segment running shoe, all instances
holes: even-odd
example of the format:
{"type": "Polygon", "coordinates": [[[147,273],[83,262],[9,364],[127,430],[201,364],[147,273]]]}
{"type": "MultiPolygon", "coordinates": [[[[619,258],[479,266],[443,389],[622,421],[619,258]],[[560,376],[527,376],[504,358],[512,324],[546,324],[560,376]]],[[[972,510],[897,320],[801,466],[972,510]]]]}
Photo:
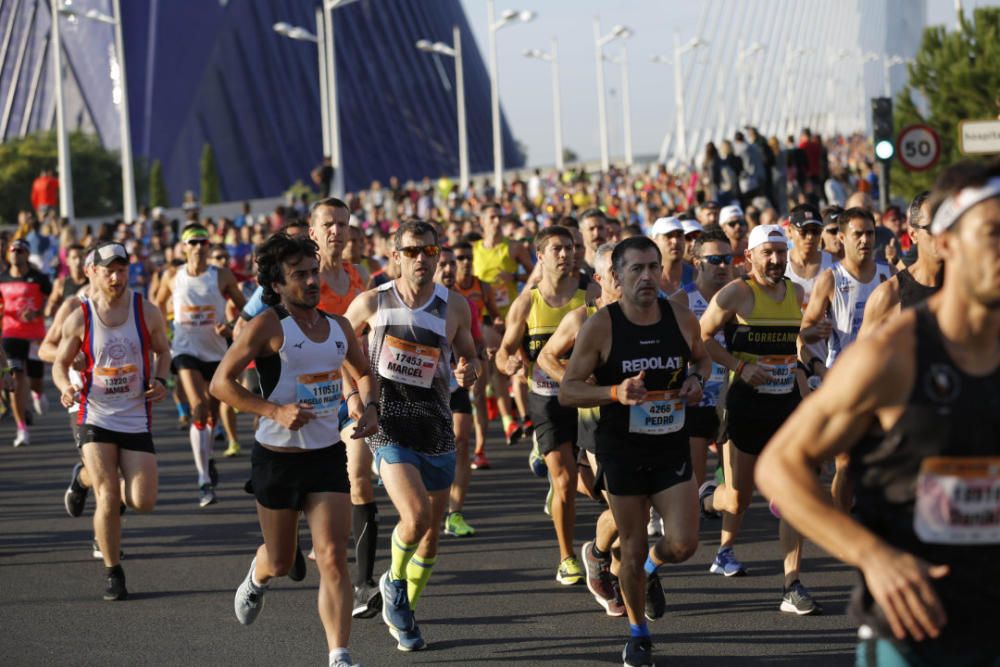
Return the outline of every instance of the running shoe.
{"type": "Polygon", "coordinates": [[[19,428],[17,431],[16,436],[13,442],[13,447],[17,448],[25,445],[30,444],[30,438],[28,430],[19,428]]]}
{"type": "Polygon", "coordinates": [[[666,605],[665,597],[659,575],[655,572],[647,577],[647,583],[645,609],[645,615],[648,620],[656,620],[664,616],[666,605]]]}
{"type": "Polygon", "coordinates": [[[210,457],[208,464],[208,469],[211,485],[214,487],[218,486],[219,482],[219,475],[214,459],[210,457]]]}
{"type": "Polygon", "coordinates": [[[369,580],[361,586],[354,587],[352,616],[356,618],[372,618],[381,611],[383,603],[383,598],[378,585],[373,581],[369,580]]]}
{"type": "Polygon", "coordinates": [[[296,556],[292,567],[287,575],[292,581],[299,582],[305,578],[306,574],[306,560],[302,552],[300,544],[296,548],[296,556]]]}
{"type": "Polygon", "coordinates": [[[238,442],[236,441],[230,441],[228,446],[224,453],[224,457],[230,458],[238,456],[241,454],[242,450],[238,442]]]}
{"type": "Polygon", "coordinates": [[[521,429],[524,437],[529,437],[533,436],[534,432],[534,427],[533,422],[529,419],[523,420],[521,429]]]}
{"type": "Polygon", "coordinates": [[[389,633],[397,640],[397,649],[406,652],[410,652],[420,650],[425,648],[426,644],[416,623],[414,622],[411,629],[407,630],[401,630],[389,625],[389,633]]]}
{"type": "Polygon", "coordinates": [[[89,490],[81,485],[79,481],[79,476],[84,464],[79,462],[74,465],[71,477],[71,481],[64,495],[64,505],[67,512],[71,517],[79,517],[83,513],[87,496],[89,490]]]}
{"type": "Polygon", "coordinates": [[[199,505],[202,509],[217,502],[217,498],[215,493],[214,488],[211,484],[204,484],[200,486],[199,499],[199,505]]]}
{"type": "Polygon", "coordinates": [[[650,637],[631,637],[623,650],[622,657],[624,667],[655,667],[652,656],[652,645],[650,637]]]}
{"type": "Polygon", "coordinates": [[[713,496],[717,486],[713,481],[706,481],[699,487],[699,509],[703,512],[708,512],[705,508],[705,500],[713,496]]]}
{"type": "Polygon", "coordinates": [[[498,406],[496,398],[492,396],[487,396],[486,400],[487,414],[487,421],[495,421],[499,416],[498,406]]]}
{"type": "Polygon", "coordinates": [[[263,607],[264,597],[267,587],[254,585],[252,578],[255,569],[256,557],[251,563],[248,573],[236,592],[234,602],[235,613],[240,623],[244,625],[249,625],[253,623],[263,607]]]}
{"type": "Polygon", "coordinates": [[[533,437],[533,446],[529,454],[529,467],[534,475],[541,478],[547,476],[548,470],[545,460],[541,453],[537,439],[533,437]]]}
{"type": "Polygon", "coordinates": [[[650,510],[650,519],[647,525],[647,537],[658,537],[663,535],[663,523],[662,518],[655,509],[651,507],[650,510]]]}
{"type": "Polygon", "coordinates": [[[516,443],[522,435],[522,430],[516,421],[512,420],[505,428],[506,444],[510,446],[516,443]]]}
{"type": "Polygon", "coordinates": [[[611,580],[614,593],[614,598],[608,601],[608,605],[606,609],[607,616],[618,617],[625,617],[627,610],[622,595],[618,578],[612,575],[611,580]]]}
{"type": "Polygon", "coordinates": [[[593,595],[597,602],[607,611],[609,601],[614,599],[614,592],[610,570],[611,561],[610,554],[604,559],[599,559],[593,552],[594,541],[588,541],[582,546],[581,555],[586,575],[586,584],[588,589],[593,595]]]}
{"type": "Polygon", "coordinates": [[[727,577],[740,576],[746,576],[747,572],[743,564],[737,559],[733,550],[730,546],[719,549],[710,568],[710,573],[721,574],[727,577]]]}
{"type": "Polygon", "coordinates": [[[329,667],[363,667],[358,663],[353,663],[349,656],[346,657],[342,656],[335,659],[329,663],[329,667]]]}
{"type": "Polygon", "coordinates": [[[776,504],[772,501],[770,501],[768,506],[771,514],[776,518],[780,520],[781,518],[781,514],[780,510],[776,504]]]}
{"type": "Polygon", "coordinates": [[[788,613],[793,613],[797,615],[804,615],[821,614],[822,610],[821,606],[815,602],[808,590],[801,584],[799,580],[795,580],[790,587],[785,590],[780,607],[780,611],[788,613]]]}
{"type": "MultiPolygon", "coordinates": [[[[98,543],[95,538],[92,542],[92,556],[94,559],[101,560],[103,559],[103,554],[100,548],[98,543]]],[[[124,553],[121,549],[119,552],[119,560],[124,559],[124,553]]]]}
{"type": "Polygon", "coordinates": [[[449,512],[445,519],[444,530],[445,534],[458,537],[471,536],[475,534],[475,529],[465,522],[464,515],[460,512],[449,512]]]}
{"type": "Polygon", "coordinates": [[[105,591],[102,598],[106,601],[121,601],[127,599],[128,595],[126,587],[125,576],[123,570],[120,565],[113,567],[107,575],[107,582],[105,591]]]}
{"type": "Polygon", "coordinates": [[[491,465],[485,454],[478,452],[477,451],[471,464],[471,468],[475,470],[486,469],[490,469],[491,465]]]}
{"type": "Polygon", "coordinates": [[[721,485],[725,483],[725,476],[724,469],[722,465],[718,465],[715,471],[714,475],[717,485],[721,485]]]}
{"type": "Polygon", "coordinates": [[[34,411],[38,416],[42,416],[47,412],[49,405],[48,397],[44,394],[32,392],[33,407],[34,411]]]}
{"type": "Polygon", "coordinates": [[[220,424],[215,427],[213,434],[214,441],[220,442],[225,439],[225,432],[221,424],[220,424]]]}
{"type": "Polygon", "coordinates": [[[562,560],[557,571],[556,580],[563,585],[575,585],[584,579],[584,573],[579,563],[575,557],[571,556],[562,560]]]}
{"type": "Polygon", "coordinates": [[[396,580],[390,579],[389,572],[385,572],[380,579],[379,586],[383,601],[382,608],[382,617],[387,626],[392,630],[408,630],[416,626],[413,614],[409,603],[407,591],[407,583],[406,579],[396,580]]]}

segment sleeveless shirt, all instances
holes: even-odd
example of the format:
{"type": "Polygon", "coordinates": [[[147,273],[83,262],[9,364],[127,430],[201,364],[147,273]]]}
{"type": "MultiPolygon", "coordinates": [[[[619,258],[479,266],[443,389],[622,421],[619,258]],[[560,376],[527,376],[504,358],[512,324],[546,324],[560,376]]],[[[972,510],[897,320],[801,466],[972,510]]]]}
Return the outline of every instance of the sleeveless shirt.
{"type": "Polygon", "coordinates": [[[519,264],[510,254],[509,242],[503,238],[499,244],[491,248],[486,248],[482,240],[473,242],[473,272],[476,277],[494,287],[496,304],[501,313],[505,316],[517,294],[516,283],[512,280],[505,283],[499,282],[499,273],[517,274],[519,264]]]}
{"type": "Polygon", "coordinates": [[[904,308],[911,307],[927,299],[941,289],[943,285],[944,272],[942,267],[939,271],[937,276],[936,285],[932,287],[923,285],[915,280],[909,270],[903,270],[896,274],[899,285],[900,309],[904,308]]]}
{"type": "MultiPolygon", "coordinates": [[[[716,407],[727,375],[726,368],[713,361],[710,378],[705,378],[702,398],[697,407],[716,407]]],[[[687,295],[689,307],[699,321],[707,308],[709,303],[700,292],[695,283],[687,283],[683,288],[687,295]]],[[[715,338],[725,349],[726,343],[724,332],[716,332],[715,338]]]]}
{"type": "Polygon", "coordinates": [[[866,283],[861,283],[839,262],[832,267],[834,288],[831,296],[829,310],[834,327],[829,340],[826,362],[827,367],[831,367],[841,352],[856,339],[861,327],[866,304],[870,296],[879,285],[892,277],[891,270],[887,264],[877,262],[872,279],[866,283]]]}
{"type": "Polygon", "coordinates": [[[529,388],[531,392],[544,396],[558,396],[558,384],[536,363],[539,353],[565,316],[586,303],[586,291],[578,289],[570,299],[562,307],[551,307],[545,300],[538,288],[533,288],[530,292],[531,303],[526,322],[526,329],[522,344],[530,364],[529,388]]]}
{"type": "Polygon", "coordinates": [[[338,315],[344,315],[349,305],[364,289],[360,275],[354,265],[349,262],[342,262],[343,269],[348,277],[348,289],[344,295],[337,294],[324,279],[320,279],[320,300],[317,308],[326,313],[338,315]]]}
{"type": "Polygon", "coordinates": [[[226,340],[215,331],[215,325],[225,322],[226,299],[219,290],[219,274],[216,267],[210,266],[199,276],[191,276],[185,267],[180,267],[175,274],[173,292],[174,334],[171,351],[173,356],[186,354],[207,362],[221,361],[227,349],[226,340]]]}
{"type": "Polygon", "coordinates": [[[772,379],[754,388],[732,376],[731,396],[752,395],[756,397],[786,397],[794,394],[795,384],[793,372],[797,364],[797,342],[802,316],[792,280],[785,277],[785,294],[782,302],[776,302],[762,290],[756,281],[749,279],[744,280],[754,293],[754,307],[746,317],[737,314],[736,325],[732,332],[729,349],[733,356],[748,363],[758,364],[771,373],[772,379]]]}

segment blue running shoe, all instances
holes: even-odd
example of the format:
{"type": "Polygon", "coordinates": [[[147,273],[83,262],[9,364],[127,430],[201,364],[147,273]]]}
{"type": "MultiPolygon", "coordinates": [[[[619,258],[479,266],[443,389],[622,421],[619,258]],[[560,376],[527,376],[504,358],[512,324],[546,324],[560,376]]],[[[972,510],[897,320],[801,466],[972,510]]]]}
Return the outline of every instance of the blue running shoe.
{"type": "Polygon", "coordinates": [[[745,576],[747,573],[745,568],[741,562],[736,558],[732,548],[727,547],[719,550],[710,568],[710,573],[721,574],[727,577],[738,576],[745,576]]]}
{"type": "Polygon", "coordinates": [[[533,474],[538,477],[543,478],[547,477],[548,471],[544,457],[541,455],[537,438],[533,437],[533,446],[529,454],[529,466],[533,474]]]}
{"type": "Polygon", "coordinates": [[[407,631],[416,626],[408,599],[406,580],[392,580],[387,572],[381,576],[379,585],[383,600],[382,611],[383,620],[391,630],[400,630],[407,631]]]}
{"type": "Polygon", "coordinates": [[[423,639],[418,626],[414,623],[411,630],[399,630],[389,625],[390,634],[398,641],[397,646],[398,650],[406,652],[417,651],[426,648],[426,643],[423,639]]]}

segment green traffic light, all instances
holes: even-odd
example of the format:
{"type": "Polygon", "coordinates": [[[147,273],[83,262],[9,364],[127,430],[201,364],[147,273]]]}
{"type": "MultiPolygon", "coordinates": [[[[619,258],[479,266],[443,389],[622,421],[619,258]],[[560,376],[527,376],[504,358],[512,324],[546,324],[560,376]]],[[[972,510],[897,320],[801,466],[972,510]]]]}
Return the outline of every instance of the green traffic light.
{"type": "Polygon", "coordinates": [[[895,151],[893,142],[888,140],[881,140],[876,143],[875,148],[875,154],[878,159],[883,160],[891,160],[895,151]]]}

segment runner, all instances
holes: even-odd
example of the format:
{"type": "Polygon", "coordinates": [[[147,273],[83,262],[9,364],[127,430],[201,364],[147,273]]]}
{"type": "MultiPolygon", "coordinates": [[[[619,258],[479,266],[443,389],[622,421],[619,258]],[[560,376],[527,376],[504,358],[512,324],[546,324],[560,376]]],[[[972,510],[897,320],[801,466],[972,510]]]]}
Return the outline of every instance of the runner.
{"type": "Polygon", "coordinates": [[[682,290],[684,285],[693,279],[693,273],[688,265],[684,263],[685,241],[684,228],[680,220],[675,217],[666,217],[657,219],[652,227],[650,236],[657,246],[662,257],[663,271],[659,285],[665,294],[672,295],[682,290]]]}
{"type": "Polygon", "coordinates": [[[766,449],[757,474],[762,490],[783,507],[786,517],[822,548],[860,570],[863,579],[852,601],[852,614],[859,625],[858,665],[995,665],[1000,646],[995,620],[996,599],[1000,599],[1000,519],[996,511],[996,490],[1000,484],[1000,298],[1000,161],[986,163],[960,162],[941,174],[931,195],[932,225],[946,273],[941,291],[916,308],[907,309],[852,346],[837,363],[817,392],[788,420],[766,449]],[[817,464],[848,451],[859,490],[853,516],[833,506],[811,471],[817,464]],[[883,439],[863,439],[873,426],[887,433],[883,439]]]}
{"type": "Polygon", "coordinates": [[[340,438],[339,417],[342,400],[342,375],[352,377],[359,388],[348,396],[354,399],[351,411],[358,423],[352,435],[360,438],[375,432],[377,407],[367,361],[347,319],[318,310],[321,280],[317,245],[312,241],[278,233],[257,249],[258,281],[264,288],[263,301],[272,307],[251,321],[222,359],[210,387],[216,398],[261,417],[255,436],[249,487],[256,497],[258,516],[264,540],[234,598],[235,614],[242,625],[255,622],[272,578],[291,574],[297,558],[298,516],[303,511],[309,523],[320,579],[318,609],[327,639],[330,667],[346,667],[352,664],[348,650],[351,622],[352,594],[348,576],[347,554],[350,529],[348,507],[350,502],[346,449],[340,438]],[[259,397],[242,386],[237,380],[251,359],[255,359],[265,396],[259,397]]]}
{"type": "Polygon", "coordinates": [[[45,407],[42,403],[41,383],[44,372],[44,364],[37,356],[38,348],[45,335],[45,323],[44,312],[47,299],[52,290],[50,279],[28,262],[29,245],[23,240],[15,240],[10,243],[8,251],[10,264],[8,270],[0,275],[0,306],[3,310],[2,327],[2,345],[14,378],[14,385],[12,405],[17,432],[12,446],[19,447],[30,443],[28,424],[29,397],[33,397],[35,413],[41,414],[45,407]]]}
{"type": "MultiPolygon", "coordinates": [[[[612,274],[611,256],[615,244],[605,243],[598,248],[594,261],[594,281],[601,287],[601,296],[596,300],[578,308],[563,318],[558,327],[543,347],[538,356],[538,364],[556,383],[561,383],[566,364],[580,330],[586,320],[601,308],[620,299],[620,292],[612,274]]],[[[594,540],[586,542],[581,549],[581,559],[584,565],[588,589],[609,616],[624,616],[626,612],[618,579],[620,563],[619,550],[613,547],[619,534],[611,510],[606,508],[597,519],[594,540]]],[[[600,413],[600,408],[578,408],[578,443],[591,470],[597,470],[595,433],[600,413]]],[[[606,503],[606,490],[603,496],[606,503]]]]}
{"type": "Polygon", "coordinates": [[[121,550],[120,506],[124,504],[141,513],[151,512],[157,499],[158,476],[152,431],[151,404],[167,397],[164,377],[169,369],[170,355],[164,320],[157,308],[127,287],[128,255],[123,245],[109,241],[96,248],[89,297],[66,319],[52,374],[64,408],[79,402],[77,446],[81,449],[83,465],[75,465],[71,485],[75,493],[85,499],[87,488],[95,491],[94,531],[106,569],[105,601],[127,599],[125,575],[120,564],[121,550]],[[71,381],[70,369],[81,350],[86,360],[81,383],[71,381]]]}
{"type": "MultiPolygon", "coordinates": [[[[228,442],[224,455],[228,458],[239,456],[242,450],[238,440],[237,429],[237,413],[234,407],[226,403],[220,403],[219,408],[220,421],[228,442]]],[[[224,244],[214,244],[210,247],[208,259],[209,264],[217,268],[225,268],[230,266],[230,256],[224,244]]],[[[235,332],[235,323],[240,312],[231,301],[227,301],[224,319],[228,322],[234,322],[231,334],[226,337],[227,347],[231,345],[235,332]]],[[[244,298],[248,298],[247,290],[242,282],[238,282],[238,286],[244,298]]]]}
{"type": "Polygon", "coordinates": [[[541,275],[539,285],[519,295],[507,316],[504,337],[496,357],[496,366],[503,374],[514,375],[523,366],[522,353],[530,375],[529,413],[534,426],[534,439],[547,467],[553,494],[551,511],[560,553],[556,579],[562,585],[578,584],[584,576],[573,549],[573,533],[575,525],[575,501],[578,473],[575,453],[577,434],[577,410],[561,406],[558,401],[559,386],[537,363],[538,354],[563,317],[586,302],[586,292],[579,288],[579,281],[574,269],[574,241],[569,229],[557,226],[543,229],[534,239],[541,275]]]}
{"type": "MultiPolygon", "coordinates": [[[[787,256],[787,240],[780,227],[760,225],[750,233],[746,254],[749,277],[731,282],[715,295],[701,319],[702,339],[713,360],[732,372],[726,400],[728,430],[730,441],[724,448],[725,483],[717,485],[711,480],[702,484],[698,492],[703,510],[743,514],[749,506],[753,490],[753,470],[766,442],[794,409],[807,388],[804,373],[797,369],[796,346],[802,315],[803,290],[785,276],[787,256]],[[734,327],[728,350],[719,345],[714,336],[728,326],[734,327]]],[[[784,592],[780,607],[782,611],[803,615],[817,613],[822,610],[799,580],[802,542],[800,537],[782,518],[779,522],[779,538],[784,557],[784,592]]],[[[738,533],[734,530],[724,530],[712,569],[721,564],[724,573],[734,569],[728,561],[736,558],[732,547],[738,533]]]]}
{"type": "Polygon", "coordinates": [[[724,232],[729,239],[734,252],[734,267],[741,268],[745,260],[745,252],[748,246],[748,225],[741,208],[734,204],[723,207],[719,213],[718,222],[724,232]]]}
{"type": "Polygon", "coordinates": [[[837,261],[843,259],[844,255],[844,250],[839,238],[839,226],[837,221],[840,215],[846,210],[840,206],[831,206],[823,210],[822,216],[823,224],[823,250],[828,253],[837,261]]]}
{"type": "Polygon", "coordinates": [[[662,267],[657,246],[647,238],[638,237],[619,242],[612,254],[613,273],[621,286],[621,299],[597,312],[582,326],[560,388],[560,403],[582,407],[601,405],[596,437],[599,483],[606,489],[621,543],[621,585],[630,626],[630,637],[622,653],[625,666],[652,665],[652,644],[644,615],[651,620],[661,617],[666,607],[657,569],[665,563],[681,563],[695,552],[698,540],[697,488],[692,475],[684,416],[686,403],[698,403],[702,394],[703,378],[710,372],[711,362],[701,343],[698,322],[687,308],[657,297],[662,267]],[[650,502],[664,518],[666,533],[647,553],[646,518],[650,502]],[[688,373],[689,362],[696,370],[688,373]],[[593,374],[596,384],[587,382],[593,374]]]}
{"type": "Polygon", "coordinates": [[[915,262],[875,289],[868,300],[859,336],[865,336],[901,309],[913,306],[927,299],[942,288],[944,273],[943,262],[938,252],[934,236],[930,230],[929,192],[922,192],[911,202],[909,213],[909,225],[913,242],[917,249],[917,258],[915,262]]]}
{"type": "Polygon", "coordinates": [[[186,262],[172,277],[161,282],[157,297],[157,304],[166,317],[168,303],[172,304],[174,322],[172,348],[173,364],[191,411],[189,434],[195,464],[198,474],[199,506],[203,508],[218,501],[215,492],[218,478],[212,453],[214,425],[217,419],[218,403],[209,393],[209,383],[227,348],[226,338],[232,336],[232,323],[225,319],[226,299],[231,300],[238,310],[244,307],[245,299],[233,274],[228,268],[208,264],[209,238],[208,230],[198,223],[188,224],[181,235],[186,262]]]}
{"type": "Polygon", "coordinates": [[[583,264],[580,268],[586,275],[589,280],[595,273],[595,257],[598,248],[606,242],[607,233],[606,228],[607,218],[600,209],[594,208],[585,211],[580,215],[579,230],[581,234],[585,251],[583,264]]]}
{"type": "MultiPolygon", "coordinates": [[[[789,250],[785,276],[801,287],[804,295],[803,312],[807,309],[818,276],[834,265],[838,259],[821,249],[824,226],[818,211],[811,205],[805,204],[794,207],[789,214],[789,225],[793,230],[793,247],[789,250]]],[[[807,344],[813,355],[821,360],[825,359],[827,354],[826,337],[807,344]]],[[[840,239],[836,237],[838,247],[842,246],[840,239]]]]}
{"type": "Polygon", "coordinates": [[[428,223],[415,221],[398,226],[391,260],[399,266],[401,277],[354,299],[346,314],[357,334],[369,326],[369,357],[373,359],[379,395],[379,431],[367,440],[375,455],[377,469],[400,518],[391,536],[391,566],[379,581],[383,599],[382,616],[401,651],[418,650],[426,646],[412,611],[429,579],[436,560],[441,527],[455,474],[455,448],[448,389],[452,349],[458,358],[454,373],[460,387],[473,385],[480,371],[470,330],[471,320],[467,299],[432,281],[439,251],[436,229],[428,223]]]}
{"type": "Polygon", "coordinates": [[[55,280],[52,291],[46,305],[46,317],[53,317],[63,301],[74,295],[88,283],[88,279],[85,268],[85,259],[87,254],[83,246],[79,244],[71,244],[66,251],[66,263],[69,269],[67,274],[55,280]]]}
{"type": "MultiPolygon", "coordinates": [[[[812,297],[803,317],[800,336],[807,345],[828,340],[828,349],[825,361],[815,358],[812,348],[804,347],[801,354],[805,365],[812,373],[822,377],[846,347],[853,343],[861,328],[867,300],[877,287],[892,277],[890,266],[875,260],[875,223],[871,213],[861,208],[849,208],[838,217],[839,238],[845,254],[844,258],[818,277],[812,297]]],[[[841,455],[836,458],[836,466],[831,491],[839,508],[849,510],[853,495],[852,485],[847,475],[848,456],[841,455]]]]}

